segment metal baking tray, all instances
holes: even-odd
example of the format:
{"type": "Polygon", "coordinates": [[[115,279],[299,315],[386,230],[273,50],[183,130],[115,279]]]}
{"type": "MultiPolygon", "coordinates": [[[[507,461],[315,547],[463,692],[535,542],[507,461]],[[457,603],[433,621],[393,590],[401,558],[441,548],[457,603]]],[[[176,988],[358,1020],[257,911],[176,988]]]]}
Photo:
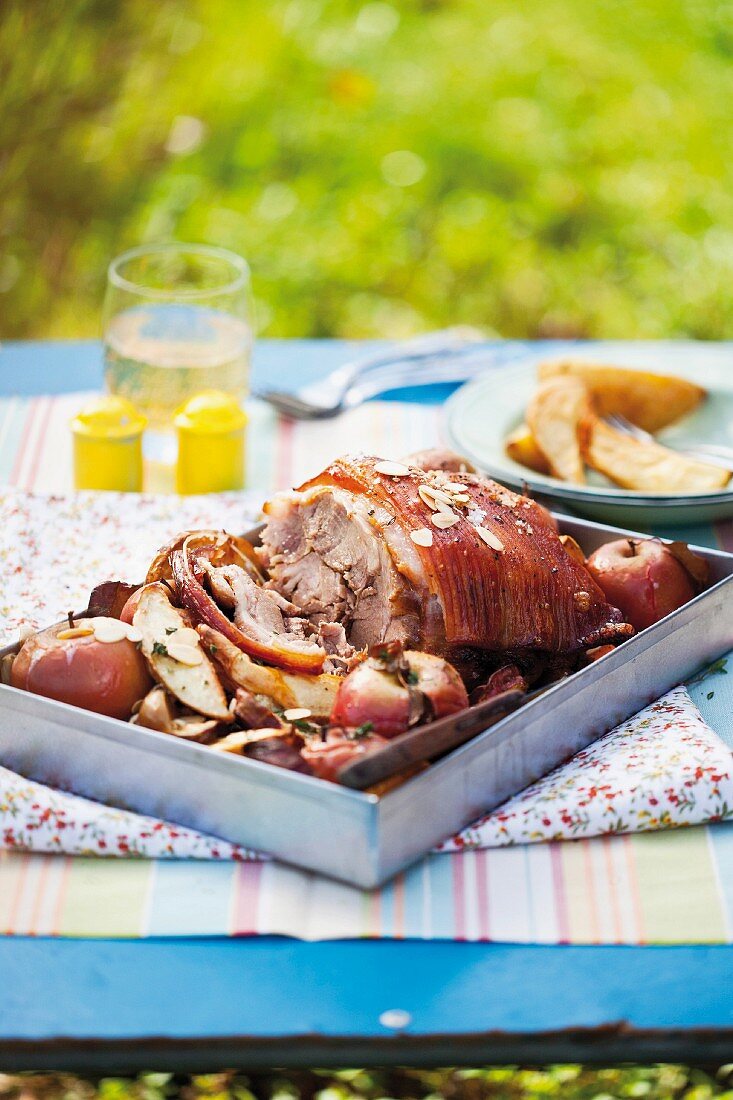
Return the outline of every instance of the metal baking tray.
{"type": "MultiPolygon", "coordinates": [[[[396,789],[378,797],[241,757],[214,753],[208,748],[0,685],[0,763],[24,775],[65,790],[182,824],[270,854],[283,861],[368,889],[379,886],[447,837],[522,789],[703,666],[733,648],[733,554],[693,547],[711,565],[711,587],[665,619],[621,644],[613,653],[564,680],[396,789]]],[[[634,532],[558,515],[560,530],[575,537],[587,554],[612,538],[634,532]]],[[[18,645],[4,648],[0,656],[17,651],[18,645]]]]}

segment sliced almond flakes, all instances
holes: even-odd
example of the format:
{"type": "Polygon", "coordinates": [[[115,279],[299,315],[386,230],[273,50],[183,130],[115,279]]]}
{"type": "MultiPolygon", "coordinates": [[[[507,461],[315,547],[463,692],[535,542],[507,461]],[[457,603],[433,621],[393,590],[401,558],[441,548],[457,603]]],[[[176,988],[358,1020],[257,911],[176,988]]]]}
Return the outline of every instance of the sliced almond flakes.
{"type": "Polygon", "coordinates": [[[480,538],[489,546],[498,552],[502,552],[504,549],[504,545],[498,537],[491,531],[481,526],[477,526],[475,529],[480,538]]]}
{"type": "Polygon", "coordinates": [[[200,648],[182,643],[169,642],[167,646],[167,655],[178,663],[188,667],[194,667],[203,663],[203,654],[200,648]]]}
{"type": "Polygon", "coordinates": [[[433,525],[442,530],[452,527],[455,523],[459,522],[461,517],[457,514],[449,510],[441,511],[432,515],[432,521],[433,525]]]}
{"type": "Polygon", "coordinates": [[[424,547],[429,547],[433,545],[433,536],[431,531],[425,527],[411,532],[410,533],[410,538],[415,544],[424,547]]]}
{"type": "Polygon", "coordinates": [[[375,464],[374,469],[377,472],[387,476],[398,477],[409,475],[411,471],[408,467],[401,463],[389,461],[382,461],[375,464]]]}

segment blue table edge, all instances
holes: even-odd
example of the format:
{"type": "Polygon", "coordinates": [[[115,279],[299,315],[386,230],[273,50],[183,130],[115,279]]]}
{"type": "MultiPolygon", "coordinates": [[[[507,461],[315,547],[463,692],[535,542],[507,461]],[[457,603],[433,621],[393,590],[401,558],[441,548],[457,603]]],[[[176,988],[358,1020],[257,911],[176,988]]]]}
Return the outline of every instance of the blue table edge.
{"type": "Polygon", "coordinates": [[[0,938],[0,1070],[113,1067],[126,1072],[153,1066],[201,1071],[225,1064],[248,1065],[459,1064],[566,1061],[663,1060],[728,1061],[733,1039],[733,951],[727,946],[669,947],[567,947],[408,941],[338,941],[310,943],[275,937],[198,940],[67,940],[0,938]],[[410,1014],[410,1023],[401,1034],[384,1026],[379,1017],[395,1007],[410,1014]]]}

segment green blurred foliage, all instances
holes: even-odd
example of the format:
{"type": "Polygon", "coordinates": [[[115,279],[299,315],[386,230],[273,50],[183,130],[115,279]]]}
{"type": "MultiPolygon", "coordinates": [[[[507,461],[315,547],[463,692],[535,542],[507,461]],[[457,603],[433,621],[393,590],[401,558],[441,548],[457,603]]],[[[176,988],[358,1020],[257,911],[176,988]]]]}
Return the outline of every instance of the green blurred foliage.
{"type": "Polygon", "coordinates": [[[0,1077],[1,1100],[543,1100],[550,1097],[565,1100],[618,1100],[641,1098],[645,1100],[733,1100],[733,1092],[730,1088],[731,1065],[715,1072],[668,1064],[664,1065],[599,1068],[565,1065],[529,1068],[514,1066],[467,1069],[420,1070],[403,1068],[388,1070],[359,1069],[343,1070],[262,1071],[245,1075],[232,1071],[193,1077],[177,1076],[167,1073],[147,1073],[134,1078],[85,1079],[65,1074],[0,1077]]]}
{"type": "Polygon", "coordinates": [[[107,260],[132,244],[174,238],[225,245],[247,256],[253,266],[261,326],[267,335],[397,336],[452,322],[471,322],[507,336],[564,335],[721,338],[733,335],[730,287],[733,270],[733,5],[727,0],[385,0],[4,0],[0,7],[0,333],[3,337],[96,335],[107,260]]]}

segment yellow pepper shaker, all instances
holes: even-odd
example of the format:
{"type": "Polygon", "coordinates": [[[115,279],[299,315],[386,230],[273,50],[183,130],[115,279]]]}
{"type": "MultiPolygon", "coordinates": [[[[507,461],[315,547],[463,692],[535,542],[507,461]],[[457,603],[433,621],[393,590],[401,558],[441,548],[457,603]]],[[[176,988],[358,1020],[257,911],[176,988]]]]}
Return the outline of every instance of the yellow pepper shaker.
{"type": "Polygon", "coordinates": [[[72,421],[74,468],[74,481],[76,489],[109,490],[137,492],[142,491],[143,477],[142,438],[147,420],[127,399],[117,396],[107,395],[97,399],[82,409],[72,421]]]}
{"type": "Polygon", "coordinates": [[[211,390],[195,395],[179,408],[174,421],[178,439],[178,453],[176,487],[179,494],[194,494],[243,489],[244,482],[246,414],[234,397],[221,391],[211,390]]]}

